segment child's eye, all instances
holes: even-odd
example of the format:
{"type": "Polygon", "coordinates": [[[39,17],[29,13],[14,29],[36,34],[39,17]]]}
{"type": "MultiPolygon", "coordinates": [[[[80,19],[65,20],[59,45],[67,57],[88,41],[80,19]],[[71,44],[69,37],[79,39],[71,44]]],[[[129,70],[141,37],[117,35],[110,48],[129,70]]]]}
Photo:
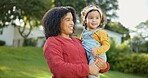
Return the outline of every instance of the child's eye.
{"type": "Polygon", "coordinates": [[[89,17],[89,19],[94,19],[91,17],[89,17]]]}
{"type": "Polygon", "coordinates": [[[96,19],[99,19],[99,17],[96,17],[96,19]]]}

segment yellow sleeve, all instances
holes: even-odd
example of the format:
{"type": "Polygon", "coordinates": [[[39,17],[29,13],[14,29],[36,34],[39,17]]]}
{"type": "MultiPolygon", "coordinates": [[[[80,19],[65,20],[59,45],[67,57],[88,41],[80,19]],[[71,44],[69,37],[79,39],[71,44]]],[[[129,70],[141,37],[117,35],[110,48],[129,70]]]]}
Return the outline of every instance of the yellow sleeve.
{"type": "Polygon", "coordinates": [[[95,32],[92,36],[95,40],[99,42],[101,45],[102,46],[98,47],[98,51],[97,54],[99,55],[104,53],[109,50],[110,46],[108,38],[108,35],[106,31],[104,30],[99,30],[95,32]]]}

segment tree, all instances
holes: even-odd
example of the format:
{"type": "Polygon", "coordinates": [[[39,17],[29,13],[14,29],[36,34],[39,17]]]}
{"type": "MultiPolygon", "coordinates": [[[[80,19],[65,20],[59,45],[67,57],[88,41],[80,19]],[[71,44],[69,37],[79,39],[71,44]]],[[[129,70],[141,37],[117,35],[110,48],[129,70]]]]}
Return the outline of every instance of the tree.
{"type": "Polygon", "coordinates": [[[135,36],[142,36],[140,37],[144,39],[144,40],[148,39],[148,32],[147,34],[148,28],[148,20],[144,22],[141,22],[140,24],[136,26],[136,30],[133,32],[136,32],[137,35],[135,36]]]}
{"type": "Polygon", "coordinates": [[[136,30],[133,30],[132,33],[135,34],[133,38],[131,40],[131,46],[134,52],[147,52],[148,50],[148,32],[147,34],[148,28],[148,20],[144,22],[142,22],[138,25],[136,26],[136,30]]]}
{"type": "Polygon", "coordinates": [[[1,9],[0,16],[1,16],[0,19],[0,28],[6,27],[6,26],[10,25],[17,26],[21,36],[25,39],[27,38],[31,31],[33,27],[37,26],[41,24],[41,21],[40,21],[43,15],[43,12],[44,14],[46,9],[47,11],[47,5],[49,9],[50,8],[49,3],[50,5],[51,0],[50,2],[47,0],[42,1],[40,0],[0,0],[0,11],[1,9]],[[25,30],[28,29],[27,31],[25,30]],[[47,4],[48,2],[49,4],[47,4]]]}
{"type": "Polygon", "coordinates": [[[117,17],[116,12],[116,11],[118,8],[118,4],[117,0],[76,0],[78,1],[72,0],[67,0],[69,1],[65,0],[55,0],[54,2],[55,6],[64,6],[68,5],[74,7],[75,8],[77,13],[79,16],[80,18],[80,13],[83,8],[87,5],[92,4],[99,5],[103,11],[107,16],[109,22],[111,19],[112,18],[116,18],[117,17]]]}
{"type": "Polygon", "coordinates": [[[65,0],[54,0],[54,4],[56,7],[61,6],[71,6],[75,8],[78,15],[80,16],[80,13],[83,7],[84,8],[86,5],[85,0],[76,0],[78,1],[72,0],[67,0],[69,1],[65,0]]]}

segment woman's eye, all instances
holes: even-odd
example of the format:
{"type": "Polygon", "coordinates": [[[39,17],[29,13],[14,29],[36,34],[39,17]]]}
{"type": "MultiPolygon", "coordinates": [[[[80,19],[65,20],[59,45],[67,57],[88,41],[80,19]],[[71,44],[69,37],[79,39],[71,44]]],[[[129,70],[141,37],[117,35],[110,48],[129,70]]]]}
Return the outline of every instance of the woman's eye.
{"type": "Polygon", "coordinates": [[[70,21],[70,19],[66,19],[66,21],[70,21]]]}

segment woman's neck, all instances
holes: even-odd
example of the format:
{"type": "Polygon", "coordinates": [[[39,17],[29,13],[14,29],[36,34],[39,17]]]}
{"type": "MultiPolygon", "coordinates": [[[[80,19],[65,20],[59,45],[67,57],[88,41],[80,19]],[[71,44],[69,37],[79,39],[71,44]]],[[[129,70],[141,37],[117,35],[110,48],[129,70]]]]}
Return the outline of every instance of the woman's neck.
{"type": "Polygon", "coordinates": [[[64,38],[71,39],[70,35],[62,34],[58,35],[64,38]]]}

